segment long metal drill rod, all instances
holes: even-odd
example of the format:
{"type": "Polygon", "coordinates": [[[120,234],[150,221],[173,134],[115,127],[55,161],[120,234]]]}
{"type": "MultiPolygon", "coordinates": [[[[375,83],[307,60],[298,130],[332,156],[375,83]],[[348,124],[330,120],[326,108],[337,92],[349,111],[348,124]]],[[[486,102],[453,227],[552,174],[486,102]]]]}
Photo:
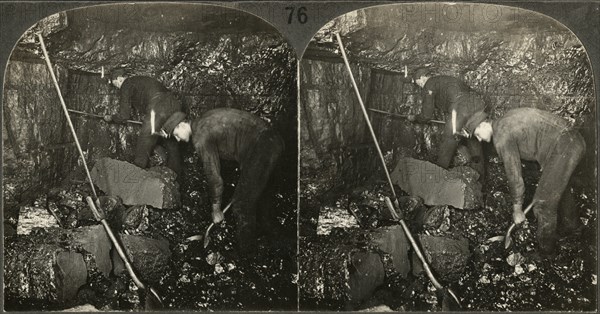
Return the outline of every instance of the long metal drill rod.
{"type": "Polygon", "coordinates": [[[336,32],[335,34],[339,45],[342,56],[351,80],[353,86],[366,122],[371,135],[382,163],[391,191],[395,200],[397,198],[390,175],[386,165],[385,160],[377,139],[364,104],[357,85],[351,70],[340,35],[336,32]]]}
{"type": "MultiPolygon", "coordinates": [[[[396,117],[404,118],[407,119],[408,117],[408,115],[404,115],[395,113],[391,113],[386,111],[370,108],[368,110],[378,113],[396,117]]],[[[446,122],[445,121],[437,120],[429,120],[428,122],[432,123],[441,124],[446,124],[446,122]]]]}
{"type": "Polygon", "coordinates": [[[48,68],[55,87],[58,94],[59,98],[61,104],[69,126],[73,137],[82,160],[83,165],[85,169],[88,179],[90,185],[95,198],[97,199],[97,194],[88,168],[87,163],[77,136],[73,125],[69,115],[67,107],[64,100],[58,83],[50,60],[46,49],[42,35],[38,32],[38,36],[45,59],[48,68]]]}
{"type": "MultiPolygon", "coordinates": [[[[96,114],[89,113],[72,109],[68,109],[69,112],[86,116],[89,116],[99,118],[104,118],[104,116],[96,114]]],[[[141,121],[129,120],[125,120],[125,122],[133,124],[142,125],[142,123],[141,121]]]]}

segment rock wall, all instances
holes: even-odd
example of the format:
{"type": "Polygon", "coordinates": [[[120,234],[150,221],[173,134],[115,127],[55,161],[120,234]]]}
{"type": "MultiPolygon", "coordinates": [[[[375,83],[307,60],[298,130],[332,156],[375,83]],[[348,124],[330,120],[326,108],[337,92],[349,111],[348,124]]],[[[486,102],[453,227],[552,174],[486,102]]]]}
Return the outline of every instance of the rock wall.
{"type": "MultiPolygon", "coordinates": [[[[295,167],[296,153],[296,54],[272,27],[254,16],[228,9],[194,5],[156,5],[122,5],[117,9],[106,6],[69,11],[51,16],[32,27],[17,45],[11,56],[5,81],[4,99],[5,189],[5,204],[28,198],[19,196],[25,190],[37,191],[42,187],[47,188],[76,170],[78,155],[45,64],[34,31],[42,33],[52,61],[55,65],[62,92],[68,107],[76,110],[103,115],[118,112],[118,90],[101,77],[102,70],[107,74],[116,67],[125,67],[133,75],[147,75],[155,77],[176,94],[189,109],[192,119],[208,110],[219,107],[233,107],[252,112],[272,123],[290,146],[284,157],[288,164],[295,167]],[[149,18],[160,16],[159,21],[149,18]]],[[[126,126],[108,124],[99,119],[71,115],[82,148],[90,167],[102,156],[131,161],[139,126],[132,125],[126,126]]]]}
{"type": "MultiPolygon", "coordinates": [[[[402,4],[374,7],[352,12],[330,22],[317,33],[306,52],[301,63],[301,101],[314,112],[321,112],[318,118],[302,120],[302,171],[308,173],[318,167],[322,173],[332,174],[337,164],[328,160],[339,160],[340,153],[329,148],[335,140],[348,147],[369,141],[363,116],[357,114],[331,118],[333,112],[356,112],[359,108],[333,34],[340,33],[367,107],[403,114],[414,114],[420,111],[421,96],[418,86],[401,82],[405,65],[409,74],[419,67],[428,66],[434,74],[457,76],[483,95],[494,119],[513,107],[534,107],[550,111],[568,120],[581,129],[589,148],[583,167],[595,179],[595,129],[592,122],[595,116],[595,103],[591,67],[584,47],[568,29],[548,17],[525,10],[495,5],[430,3],[426,4],[402,4]],[[328,80],[336,80],[337,84],[327,84],[328,80]],[[325,139],[332,133],[335,139],[325,139]],[[326,160],[325,166],[318,160],[326,160]]],[[[433,161],[439,141],[439,127],[413,124],[405,120],[372,113],[371,121],[385,151],[394,153],[389,157],[394,160],[403,155],[433,161]]],[[[371,158],[378,158],[374,152],[371,158]]]]}
{"type": "MultiPolygon", "coordinates": [[[[4,158],[3,167],[4,202],[5,209],[14,209],[11,214],[18,214],[18,204],[32,198],[43,189],[42,182],[50,184],[56,183],[61,179],[65,169],[70,169],[75,165],[77,154],[75,146],[62,111],[58,97],[45,64],[41,63],[17,62],[10,62],[7,68],[4,87],[3,120],[3,154],[4,158]]],[[[55,70],[61,81],[60,85],[64,89],[68,72],[65,68],[57,66],[55,70]]]]}

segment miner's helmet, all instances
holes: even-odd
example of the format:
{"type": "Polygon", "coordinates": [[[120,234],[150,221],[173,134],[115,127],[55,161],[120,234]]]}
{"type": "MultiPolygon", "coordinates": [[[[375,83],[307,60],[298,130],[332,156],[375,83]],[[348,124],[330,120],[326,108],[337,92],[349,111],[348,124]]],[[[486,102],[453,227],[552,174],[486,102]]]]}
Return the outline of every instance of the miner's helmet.
{"type": "Polygon", "coordinates": [[[424,67],[416,69],[412,76],[413,82],[414,84],[420,77],[425,76],[429,76],[430,72],[428,68],[425,68],[424,67]]]}

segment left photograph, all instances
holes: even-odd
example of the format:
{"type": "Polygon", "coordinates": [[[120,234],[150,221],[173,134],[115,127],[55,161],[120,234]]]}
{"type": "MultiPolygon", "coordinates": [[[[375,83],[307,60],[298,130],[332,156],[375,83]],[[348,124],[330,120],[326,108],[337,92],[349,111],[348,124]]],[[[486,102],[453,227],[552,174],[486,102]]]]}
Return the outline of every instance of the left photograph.
{"type": "Polygon", "coordinates": [[[5,72],[3,87],[3,149],[4,311],[51,311],[55,310],[106,311],[182,310],[191,311],[259,310],[297,310],[297,105],[296,53],[273,26],[249,13],[209,4],[114,4],[81,8],[50,15],[31,27],[15,45],[5,72]]]}

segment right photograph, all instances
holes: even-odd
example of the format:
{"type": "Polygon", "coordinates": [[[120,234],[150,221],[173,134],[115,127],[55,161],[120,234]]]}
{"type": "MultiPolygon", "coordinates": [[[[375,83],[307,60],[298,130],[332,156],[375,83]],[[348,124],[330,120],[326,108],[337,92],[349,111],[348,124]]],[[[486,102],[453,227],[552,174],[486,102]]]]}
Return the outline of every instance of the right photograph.
{"type": "Polygon", "coordinates": [[[433,311],[448,310],[490,311],[597,311],[597,206],[596,107],[593,72],[585,46],[567,26],[544,14],[513,7],[488,4],[423,3],[376,6],[347,13],[329,22],[313,37],[300,62],[299,71],[299,287],[299,310],[433,311]]]}

